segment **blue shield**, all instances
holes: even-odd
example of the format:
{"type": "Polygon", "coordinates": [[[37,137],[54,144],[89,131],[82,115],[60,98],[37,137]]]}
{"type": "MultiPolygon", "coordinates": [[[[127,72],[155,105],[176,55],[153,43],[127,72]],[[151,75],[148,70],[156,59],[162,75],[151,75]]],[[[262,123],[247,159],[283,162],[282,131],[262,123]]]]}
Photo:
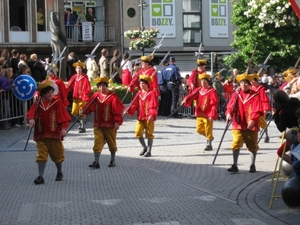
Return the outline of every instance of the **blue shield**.
{"type": "Polygon", "coordinates": [[[35,81],[31,76],[24,74],[23,74],[19,76],[13,81],[14,86],[13,91],[14,95],[20,100],[21,100],[25,101],[30,99],[33,97],[37,87],[37,85],[35,81]]]}

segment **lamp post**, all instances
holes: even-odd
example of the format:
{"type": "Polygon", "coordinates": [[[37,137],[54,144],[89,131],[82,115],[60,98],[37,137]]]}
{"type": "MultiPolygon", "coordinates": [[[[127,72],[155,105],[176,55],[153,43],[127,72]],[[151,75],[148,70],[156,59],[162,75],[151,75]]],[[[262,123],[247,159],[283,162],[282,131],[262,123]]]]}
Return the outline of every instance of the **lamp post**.
{"type": "MultiPolygon", "coordinates": [[[[140,10],[140,16],[141,14],[140,21],[140,27],[141,25],[140,30],[143,31],[144,31],[144,15],[143,11],[148,7],[148,5],[145,1],[141,0],[140,1],[140,6],[139,4],[140,10]]],[[[142,48],[142,57],[144,54],[144,45],[142,48]]]]}

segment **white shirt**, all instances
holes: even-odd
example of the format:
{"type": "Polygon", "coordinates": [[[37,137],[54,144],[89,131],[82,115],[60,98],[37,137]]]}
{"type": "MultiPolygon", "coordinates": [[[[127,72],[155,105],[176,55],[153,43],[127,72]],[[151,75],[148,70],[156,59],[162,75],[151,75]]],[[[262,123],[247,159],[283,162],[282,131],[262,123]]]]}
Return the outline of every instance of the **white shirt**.
{"type": "MultiPolygon", "coordinates": [[[[122,68],[122,70],[128,69],[132,75],[132,63],[128,60],[122,68]]],[[[125,60],[123,59],[121,62],[121,66],[124,64],[125,60]]]]}

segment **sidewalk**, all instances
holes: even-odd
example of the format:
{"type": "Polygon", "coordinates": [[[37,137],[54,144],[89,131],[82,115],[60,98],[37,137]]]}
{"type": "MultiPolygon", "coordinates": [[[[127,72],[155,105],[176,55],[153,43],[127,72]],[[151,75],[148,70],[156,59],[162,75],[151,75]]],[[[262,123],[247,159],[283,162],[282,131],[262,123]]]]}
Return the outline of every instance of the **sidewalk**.
{"type": "MultiPolygon", "coordinates": [[[[159,117],[156,123],[154,144],[152,157],[148,158],[138,156],[142,148],[134,135],[134,131],[136,120],[130,117],[125,119],[124,123],[119,130],[117,139],[118,149],[116,160],[117,167],[109,168],[110,154],[106,145],[100,157],[101,170],[91,170],[87,167],[93,160],[92,146],[94,140],[91,119],[87,124],[87,133],[79,134],[75,125],[64,140],[66,160],[63,165],[64,178],[62,182],[55,182],[56,169],[54,163],[49,160],[45,172],[45,184],[37,186],[32,182],[37,175],[37,166],[35,162],[36,147],[31,137],[26,151],[23,151],[29,129],[16,128],[6,131],[0,130],[0,168],[1,172],[0,187],[1,200],[0,224],[135,224],[162,224],[185,225],[233,224],[237,225],[256,224],[299,224],[300,209],[289,209],[281,198],[275,199],[271,210],[269,206],[273,187],[269,186],[277,157],[276,151],[279,146],[280,134],[272,121],[269,128],[270,143],[264,143],[262,138],[257,158],[257,173],[249,173],[250,156],[245,147],[241,151],[239,159],[239,174],[228,174],[227,169],[232,164],[231,143],[231,130],[227,131],[214,166],[212,162],[225,127],[225,122],[215,121],[214,126],[214,134],[213,151],[203,151],[206,144],[205,138],[198,135],[195,130],[195,119],[184,118],[178,119],[159,117]]],[[[280,179],[276,195],[280,194],[285,179],[280,179]]]]}

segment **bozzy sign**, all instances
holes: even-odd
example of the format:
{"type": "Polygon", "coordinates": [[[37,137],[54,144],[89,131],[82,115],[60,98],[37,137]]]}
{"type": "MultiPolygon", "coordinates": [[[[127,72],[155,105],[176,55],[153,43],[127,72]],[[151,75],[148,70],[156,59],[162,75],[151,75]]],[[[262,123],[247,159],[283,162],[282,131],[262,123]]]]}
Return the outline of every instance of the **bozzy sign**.
{"type": "Polygon", "coordinates": [[[210,37],[228,37],[228,0],[210,0],[210,37]]]}
{"type": "Polygon", "coordinates": [[[166,34],[165,38],[171,37],[175,37],[176,32],[175,27],[175,6],[174,1],[176,0],[152,0],[150,3],[150,21],[151,27],[156,27],[160,32],[157,37],[161,38],[166,34]]]}

